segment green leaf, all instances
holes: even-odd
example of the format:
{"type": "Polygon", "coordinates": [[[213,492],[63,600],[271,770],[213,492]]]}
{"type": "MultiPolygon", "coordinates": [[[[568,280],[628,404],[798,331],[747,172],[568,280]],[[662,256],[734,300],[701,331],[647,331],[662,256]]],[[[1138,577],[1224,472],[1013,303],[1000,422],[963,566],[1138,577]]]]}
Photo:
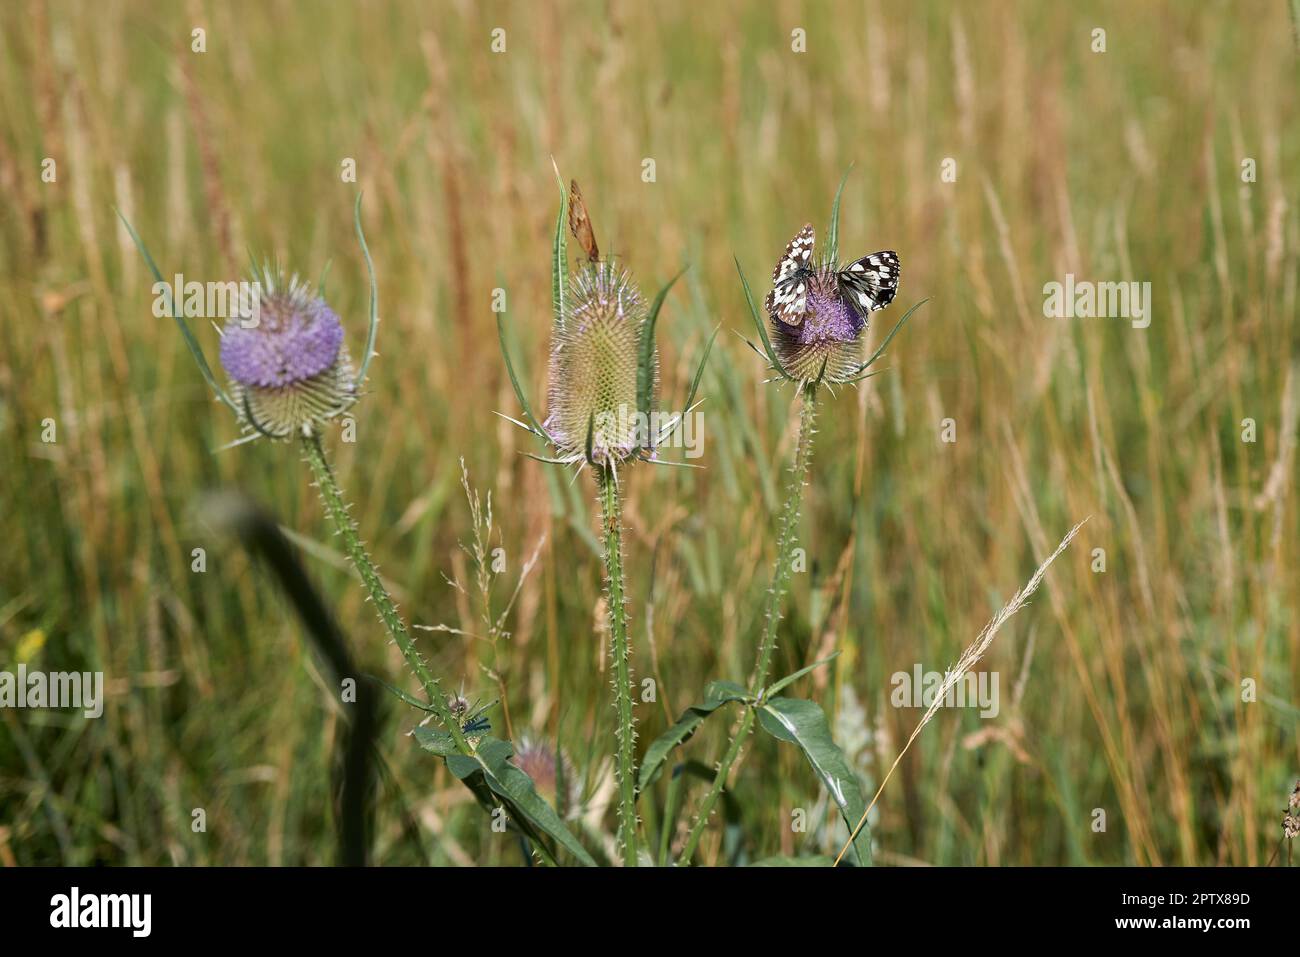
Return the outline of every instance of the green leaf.
{"type": "Polygon", "coordinates": [[[481,766],[476,758],[457,753],[447,756],[447,765],[452,774],[459,780],[466,781],[481,770],[481,766]]]}
{"type": "MultiPolygon", "coordinates": [[[[759,726],[780,740],[797,744],[838,807],[851,833],[866,812],[867,804],[858,778],[838,746],[833,742],[826,717],[820,706],[811,701],[778,697],[768,701],[757,709],[759,726]]],[[[870,865],[870,828],[863,827],[852,846],[858,864],[870,865]]]]}
{"type": "Polygon", "coordinates": [[[691,410],[709,356],[721,325],[715,327],[707,343],[691,384],[683,409],[683,414],[691,410]]]}
{"type": "MultiPolygon", "coordinates": [[[[864,371],[880,358],[889,344],[904,324],[918,308],[928,302],[929,297],[916,303],[905,312],[869,359],[857,366],[849,375],[856,376],[864,371]]],[[[844,381],[858,381],[851,378],[844,381]]]]}
{"type": "Polygon", "coordinates": [[[411,695],[373,675],[365,675],[369,680],[379,685],[409,705],[427,713],[437,713],[435,708],[420,701],[411,695]]]}
{"type": "Polygon", "coordinates": [[[359,191],[354,208],[354,218],[355,228],[367,268],[369,279],[369,325],[364,356],[356,382],[361,383],[365,381],[369,365],[374,355],[378,321],[377,308],[377,283],[373,265],[362,227],[360,214],[362,195],[359,191]]]}
{"type": "Polygon", "coordinates": [[[685,267],[669,280],[656,296],[642,326],[639,348],[637,379],[637,398],[639,410],[649,417],[651,410],[650,406],[653,381],[653,365],[655,350],[655,329],[659,312],[668,293],[688,267],[685,267]]]}
{"type": "MultiPolygon", "coordinates": [[[[412,732],[417,742],[422,748],[440,756],[449,758],[460,755],[455,741],[449,732],[437,728],[423,727],[418,727],[412,732]]],[[[453,774],[457,773],[453,769],[453,774]]]]}
{"type": "Polygon", "coordinates": [[[863,381],[868,378],[874,377],[890,370],[886,367],[875,372],[867,373],[850,378],[842,380],[836,383],[837,385],[852,384],[863,381]]]}
{"type": "Polygon", "coordinates": [[[496,316],[500,346],[505,363],[507,372],[517,399],[527,419],[529,424],[538,436],[545,438],[546,434],[533,414],[517,376],[511,359],[504,329],[503,314],[498,312],[496,316]]]}
{"type": "Polygon", "coordinates": [[[836,263],[838,259],[839,226],[841,197],[848,177],[853,168],[853,164],[851,162],[840,182],[834,199],[828,231],[827,242],[827,257],[829,262],[836,263]]]}
{"type": "Polygon", "coordinates": [[[773,367],[784,378],[794,382],[793,377],[784,369],[773,350],[763,321],[754,301],[749,284],[737,257],[736,267],[742,283],[745,295],[752,319],[758,331],[767,358],[773,367]]]}
{"type": "Polygon", "coordinates": [[[819,667],[835,659],[841,653],[837,651],[832,654],[797,671],[777,681],[764,690],[762,697],[769,698],[795,681],[819,667]]]}
{"type": "Polygon", "coordinates": [[[147,248],[131,224],[120,211],[115,209],[120,219],[146,263],[156,283],[163,284],[168,291],[166,295],[170,313],[180,330],[184,340],[206,382],[220,400],[238,415],[240,411],[231,398],[222,388],[216,379],[193,333],[178,312],[170,294],[170,286],[163,278],[160,271],[147,248]]]}
{"type": "Polygon", "coordinates": [[[644,755],[638,777],[638,794],[654,783],[672,751],[691,737],[708,716],[728,702],[752,700],[752,695],[742,686],[730,681],[715,681],[706,686],[704,700],[686,709],[676,723],[652,742],[644,755]]]}
{"type": "Polygon", "coordinates": [[[553,245],[553,265],[552,284],[553,318],[555,326],[562,329],[564,324],[565,300],[565,282],[567,270],[567,191],[556,167],[556,177],[560,193],[560,205],[556,223],[553,245]]]}
{"type": "Polygon", "coordinates": [[[596,866],[593,858],[571,833],[555,810],[538,794],[530,777],[522,770],[508,761],[515,751],[509,742],[487,736],[480,740],[473,756],[451,755],[446,760],[450,772],[473,788],[481,782],[505,804],[513,822],[535,841],[543,834],[551,838],[586,866],[596,866]]]}

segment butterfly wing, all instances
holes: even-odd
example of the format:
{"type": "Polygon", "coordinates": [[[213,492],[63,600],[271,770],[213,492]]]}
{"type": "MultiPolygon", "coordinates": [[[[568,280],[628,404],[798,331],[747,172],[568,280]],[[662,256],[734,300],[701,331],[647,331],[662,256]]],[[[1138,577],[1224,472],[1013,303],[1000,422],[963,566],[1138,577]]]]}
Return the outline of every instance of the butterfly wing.
{"type": "Polygon", "coordinates": [[[865,320],[868,313],[882,309],[892,301],[898,288],[900,269],[898,255],[892,251],[880,251],[868,255],[853,262],[837,274],[842,298],[865,320]]]}
{"type": "Polygon", "coordinates": [[[802,323],[807,307],[807,293],[811,272],[809,268],[815,239],[814,229],[811,224],[806,224],[788,245],[773,273],[773,289],[766,298],[765,307],[770,314],[787,325],[797,326],[802,323]]]}
{"type": "Polygon", "coordinates": [[[576,180],[571,180],[569,196],[569,221],[571,232],[583,250],[590,262],[599,262],[600,255],[590,218],[576,180]]]}

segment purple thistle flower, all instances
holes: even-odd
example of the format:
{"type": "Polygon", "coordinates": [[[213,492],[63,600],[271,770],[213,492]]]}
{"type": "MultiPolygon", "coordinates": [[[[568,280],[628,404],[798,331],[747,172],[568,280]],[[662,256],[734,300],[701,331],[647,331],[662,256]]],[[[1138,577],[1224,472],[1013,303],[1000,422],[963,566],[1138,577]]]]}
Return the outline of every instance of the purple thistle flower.
{"type": "Polygon", "coordinates": [[[309,299],[279,293],[263,297],[260,302],[260,314],[258,325],[247,328],[236,322],[230,322],[225,329],[220,350],[221,363],[233,379],[244,385],[265,388],[290,386],[327,370],[337,361],[343,344],[343,327],[337,316],[321,298],[309,299]]]}
{"type": "Polygon", "coordinates": [[[356,388],[341,321],[327,303],[294,275],[286,284],[268,268],[256,276],[257,300],[250,325],[248,315],[229,318],[223,331],[220,352],[221,364],[231,378],[233,397],[247,428],[277,439],[310,432],[322,422],[343,413],[356,399],[356,388]]]}
{"type": "Polygon", "coordinates": [[[796,339],[801,346],[811,346],[832,342],[854,342],[867,323],[834,291],[827,295],[824,289],[824,277],[819,277],[820,281],[815,280],[809,293],[807,302],[808,312],[804,322],[796,329],[796,339]]]}
{"type": "Polygon", "coordinates": [[[794,378],[804,380],[817,378],[825,365],[825,379],[829,382],[841,381],[852,376],[861,360],[862,335],[867,323],[842,297],[835,267],[829,263],[813,270],[807,280],[806,311],[802,322],[797,326],[787,325],[773,316],[770,320],[772,346],[783,368],[794,378]]]}

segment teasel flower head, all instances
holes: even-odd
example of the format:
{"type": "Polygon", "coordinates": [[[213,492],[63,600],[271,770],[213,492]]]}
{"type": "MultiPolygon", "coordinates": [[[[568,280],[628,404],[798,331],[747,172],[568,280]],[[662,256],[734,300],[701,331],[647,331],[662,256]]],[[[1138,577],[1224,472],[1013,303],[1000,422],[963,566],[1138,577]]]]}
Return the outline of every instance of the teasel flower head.
{"type": "Polygon", "coordinates": [[[585,456],[589,443],[593,461],[618,466],[648,444],[636,412],[652,412],[658,385],[658,358],[654,353],[650,358],[649,394],[651,409],[641,409],[639,391],[640,348],[648,319],[647,302],[627,270],[609,261],[584,264],[571,279],[563,320],[553,331],[549,366],[548,417],[543,425],[563,457],[585,456]]]}
{"type": "Polygon", "coordinates": [[[796,380],[812,380],[821,376],[826,382],[837,383],[853,378],[861,363],[864,331],[868,323],[840,296],[835,268],[827,263],[810,272],[804,281],[807,285],[803,321],[797,326],[791,326],[770,315],[771,344],[784,370],[796,380]]]}
{"type": "MultiPolygon", "coordinates": [[[[232,446],[263,436],[283,439],[314,436],[322,423],[345,412],[354,403],[374,356],[378,320],[376,276],[361,222],[361,194],[353,205],[355,230],[369,277],[369,326],[360,370],[354,375],[340,320],[319,293],[295,275],[288,278],[277,268],[253,264],[251,280],[236,296],[238,306],[221,331],[220,362],[231,382],[230,392],[221,384],[173,294],[163,300],[199,370],[215,397],[237,415],[248,434],[232,446]]],[[[151,254],[131,223],[119,211],[119,218],[148,266],[157,287],[169,288],[151,254]]]]}
{"type": "Polygon", "coordinates": [[[287,439],[306,434],[350,408],[357,398],[357,383],[346,348],[342,323],[327,303],[296,275],[286,280],[283,275],[267,267],[255,274],[256,306],[251,323],[248,316],[229,318],[223,331],[219,358],[230,380],[232,399],[246,429],[274,438],[287,439]]]}
{"type": "Polygon", "coordinates": [[[539,793],[553,806],[561,817],[568,820],[576,819],[582,812],[582,785],[570,759],[563,749],[525,733],[520,739],[511,762],[530,776],[539,793]]]}
{"type": "Polygon", "coordinates": [[[887,249],[846,262],[839,261],[839,204],[848,175],[847,171],[835,196],[827,237],[820,257],[814,257],[815,232],[811,223],[804,225],[787,246],[772,273],[772,287],[760,310],[740,263],[736,263],[750,311],[762,348],[750,342],[751,348],[766,359],[777,380],[793,381],[802,392],[824,383],[833,385],[855,383],[874,374],[864,371],[880,358],[895,334],[925,299],[908,309],[869,358],[863,359],[865,333],[871,313],[889,306],[896,295],[900,276],[899,257],[887,249]]]}
{"type": "MultiPolygon", "coordinates": [[[[526,421],[510,420],[549,444],[555,455],[530,457],[557,465],[592,466],[599,495],[610,641],[614,678],[611,685],[618,718],[615,728],[618,792],[618,843],[625,866],[635,866],[638,861],[635,762],[636,720],[631,701],[630,643],[627,626],[621,523],[620,466],[637,459],[658,461],[657,452],[681,422],[676,415],[664,422],[657,409],[658,359],[654,331],[660,309],[676,277],[665,285],[649,305],[627,270],[601,256],[592,222],[575,181],[566,189],[556,169],[561,198],[552,253],[552,337],[549,362],[548,411],[544,422],[535,417],[510,359],[502,313],[496,316],[505,366],[526,421]],[[569,281],[566,223],[585,258],[569,281]]],[[[713,340],[711,336],[682,410],[688,414],[713,340]]],[[[563,768],[562,756],[532,756],[525,752],[523,759],[544,762],[537,774],[544,776],[546,762],[563,768]]]]}
{"type": "Polygon", "coordinates": [[[770,325],[770,357],[784,376],[799,382],[827,382],[833,384],[854,381],[866,367],[861,359],[863,333],[871,312],[885,308],[896,295],[899,277],[899,259],[892,250],[873,253],[842,266],[836,262],[836,240],[820,263],[813,258],[815,235],[812,224],[806,224],[792,240],[772,273],[773,286],[764,303],[770,325]]]}
{"type": "MultiPolygon", "coordinates": [[[[659,461],[658,450],[681,422],[681,416],[658,414],[659,358],[655,341],[656,321],[666,296],[681,273],[673,277],[652,300],[647,300],[630,271],[618,262],[601,257],[591,220],[575,181],[565,190],[561,179],[561,205],[556,227],[552,266],[553,316],[548,366],[547,413],[543,420],[534,416],[511,362],[502,319],[498,314],[498,329],[507,370],[526,421],[505,417],[550,444],[553,457],[531,456],[547,463],[593,467],[615,476],[620,466],[635,460],[659,461]],[[583,257],[570,277],[566,234],[570,232],[583,257]]],[[[717,329],[706,345],[683,410],[690,411],[717,329]]]]}

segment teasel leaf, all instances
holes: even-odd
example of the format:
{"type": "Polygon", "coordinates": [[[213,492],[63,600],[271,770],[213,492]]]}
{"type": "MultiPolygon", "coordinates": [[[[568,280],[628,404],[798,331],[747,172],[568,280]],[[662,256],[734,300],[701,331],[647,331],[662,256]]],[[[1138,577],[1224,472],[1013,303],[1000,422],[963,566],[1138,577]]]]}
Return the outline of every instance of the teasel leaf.
{"type": "Polygon", "coordinates": [[[683,415],[689,413],[692,408],[713,345],[721,326],[717,325],[713,330],[705,346],[702,356],[695,373],[683,407],[683,415]]]}
{"type": "Polygon", "coordinates": [[[527,452],[520,452],[526,457],[544,464],[566,466],[575,464],[573,459],[542,456],[527,452]]]}
{"type": "Polygon", "coordinates": [[[594,454],[594,412],[589,418],[585,442],[585,457],[588,464],[595,467],[599,464],[595,461],[594,454]]]}
{"type": "Polygon", "coordinates": [[[641,328],[641,337],[638,347],[637,392],[638,410],[649,417],[652,410],[652,391],[654,382],[655,332],[658,315],[667,295],[673,286],[689,267],[684,267],[663,286],[653,301],[641,328]]]}
{"type": "Polygon", "coordinates": [[[929,297],[918,302],[908,309],[893,327],[873,354],[864,362],[859,365],[849,374],[858,378],[847,378],[845,382],[854,382],[869,377],[860,375],[883,355],[890,342],[916,310],[929,301],[929,297]]]}
{"type": "Polygon", "coordinates": [[[841,653],[837,651],[830,655],[803,668],[779,680],[766,688],[761,697],[766,700],[795,681],[819,667],[832,661],[841,653]]]}
{"type": "Polygon", "coordinates": [[[877,371],[860,375],[847,379],[837,384],[841,385],[854,384],[876,376],[888,371],[889,367],[886,367],[877,371]]]}
{"type": "MultiPolygon", "coordinates": [[[[779,740],[797,744],[840,811],[850,833],[866,813],[867,805],[859,780],[839,746],[834,743],[825,714],[819,705],[808,700],[778,697],[766,701],[756,707],[759,726],[779,740]]],[[[853,843],[854,858],[858,864],[869,867],[871,860],[869,828],[863,827],[853,843]]]]}
{"type": "Polygon", "coordinates": [[[146,263],[156,283],[162,284],[167,290],[167,299],[170,314],[180,330],[186,344],[200,370],[203,377],[218,399],[238,415],[240,411],[237,405],[217,381],[193,333],[178,312],[171,296],[170,287],[163,278],[152,256],[132,225],[115,206],[114,209],[146,263]]]}
{"type": "Polygon", "coordinates": [[[407,704],[427,713],[435,713],[435,709],[419,700],[406,692],[373,675],[365,675],[367,679],[379,685],[407,704]]]}
{"type": "Polygon", "coordinates": [[[553,157],[552,163],[560,193],[560,201],[555,230],[553,245],[552,292],[553,312],[553,323],[558,328],[564,327],[567,262],[567,215],[568,195],[553,157]]]}
{"type": "Polygon", "coordinates": [[[507,372],[517,399],[526,417],[531,431],[540,437],[546,438],[546,433],[534,415],[516,374],[507,343],[504,327],[503,313],[497,313],[496,318],[500,345],[507,372]]]}
{"type": "Polygon", "coordinates": [[[738,258],[735,258],[736,267],[742,283],[746,299],[753,321],[758,332],[767,358],[773,369],[779,373],[781,377],[791,381],[795,381],[794,377],[789,374],[781,364],[772,347],[762,316],[757,307],[753,298],[751,288],[744,273],[738,258]]]}
{"type": "Polygon", "coordinates": [[[568,829],[558,814],[538,793],[530,777],[521,769],[508,761],[515,751],[511,743],[489,736],[481,738],[473,756],[453,755],[446,758],[448,770],[475,792],[481,802],[486,798],[490,806],[493,794],[505,804],[514,824],[544,850],[542,836],[549,837],[585,866],[596,866],[595,861],[568,829]],[[484,794],[484,786],[491,794],[484,794]]]}
{"type": "Polygon", "coordinates": [[[838,259],[838,240],[841,198],[848,177],[853,168],[854,164],[850,163],[841,179],[834,199],[828,228],[826,248],[827,262],[836,263],[838,259]]]}
{"type": "Polygon", "coordinates": [[[441,729],[428,727],[418,727],[413,730],[413,735],[421,748],[443,757],[448,758],[460,756],[457,745],[450,733],[441,729]]]}
{"type": "Polygon", "coordinates": [[[362,226],[360,213],[363,193],[358,192],[354,208],[354,225],[367,268],[369,281],[369,324],[365,349],[356,381],[358,386],[365,382],[369,365],[375,354],[375,344],[377,336],[378,317],[377,310],[377,282],[373,264],[362,226]]]}
{"type": "Polygon", "coordinates": [[[719,680],[710,683],[706,688],[703,700],[685,710],[675,724],[653,741],[643,757],[638,776],[638,794],[654,784],[673,750],[688,740],[711,714],[726,703],[752,701],[752,696],[744,687],[733,682],[719,680]]]}

